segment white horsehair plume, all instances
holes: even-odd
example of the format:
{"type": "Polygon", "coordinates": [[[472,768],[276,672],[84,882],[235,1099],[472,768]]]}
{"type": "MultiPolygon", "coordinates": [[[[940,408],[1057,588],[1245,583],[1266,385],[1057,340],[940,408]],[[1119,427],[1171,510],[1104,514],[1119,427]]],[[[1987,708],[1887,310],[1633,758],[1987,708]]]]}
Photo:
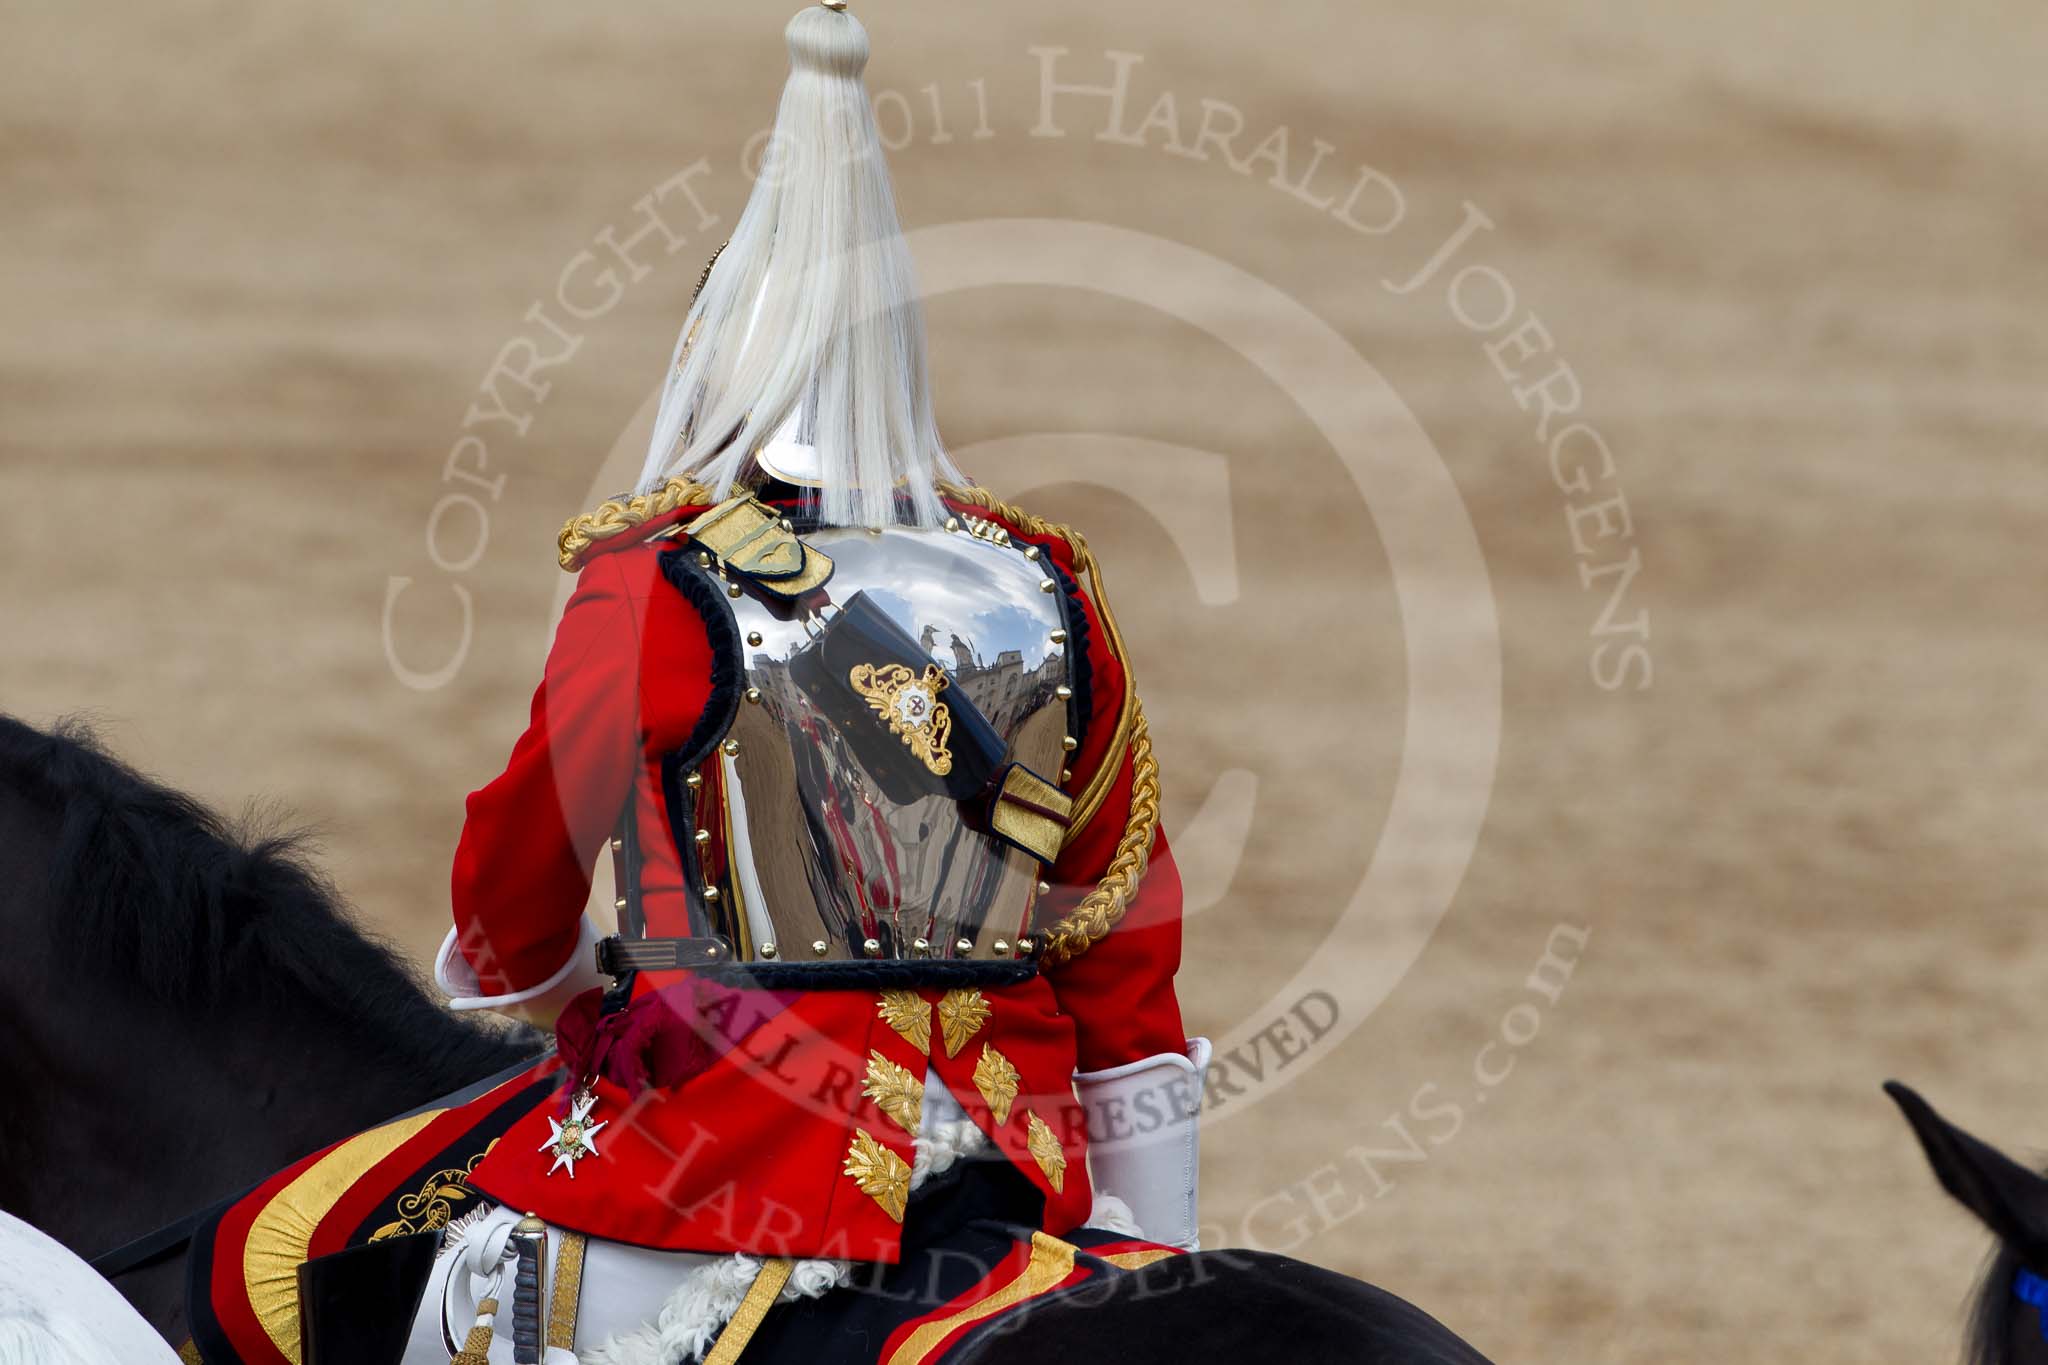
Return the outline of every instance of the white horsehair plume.
{"type": "Polygon", "coordinates": [[[819,514],[830,524],[878,527],[894,523],[936,525],[945,517],[934,483],[960,477],[939,441],[930,391],[923,311],[863,73],[870,51],[866,30],[850,13],[815,3],[796,15],[785,31],[792,64],[758,180],[738,223],[684,322],[668,374],[639,488],[649,492],[677,474],[699,479],[721,497],[758,468],[754,454],[780,434],[814,450],[819,514]]]}

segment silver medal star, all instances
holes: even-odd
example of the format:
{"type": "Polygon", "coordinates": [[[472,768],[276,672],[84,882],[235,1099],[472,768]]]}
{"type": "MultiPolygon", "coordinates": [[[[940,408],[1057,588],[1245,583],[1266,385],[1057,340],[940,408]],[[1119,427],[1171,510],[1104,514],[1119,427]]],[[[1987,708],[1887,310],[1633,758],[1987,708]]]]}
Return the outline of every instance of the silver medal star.
{"type": "Polygon", "coordinates": [[[553,1135],[537,1149],[544,1153],[553,1152],[555,1159],[547,1174],[552,1175],[556,1170],[566,1168],[573,1181],[576,1160],[600,1155],[594,1144],[594,1137],[608,1125],[608,1120],[590,1124],[589,1117],[597,1098],[586,1090],[573,1098],[571,1115],[566,1122],[549,1116],[553,1135]]]}

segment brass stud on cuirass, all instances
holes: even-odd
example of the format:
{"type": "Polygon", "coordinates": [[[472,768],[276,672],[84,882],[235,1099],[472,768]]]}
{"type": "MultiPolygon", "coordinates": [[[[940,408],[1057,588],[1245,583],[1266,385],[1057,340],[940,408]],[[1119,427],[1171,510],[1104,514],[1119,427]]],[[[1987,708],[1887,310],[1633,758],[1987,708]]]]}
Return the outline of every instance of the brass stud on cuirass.
{"type": "Polygon", "coordinates": [[[758,631],[748,632],[747,639],[747,643],[751,646],[757,647],[761,646],[764,642],[762,634],[758,631]]]}
{"type": "Polygon", "coordinates": [[[913,940],[911,947],[914,956],[922,958],[930,956],[931,946],[929,941],[923,938],[918,938],[913,940]]]}
{"type": "Polygon", "coordinates": [[[744,692],[745,699],[748,703],[759,705],[762,701],[762,694],[759,688],[754,687],[750,687],[744,692]]]}
{"type": "Polygon", "coordinates": [[[1008,956],[1010,951],[1010,946],[1006,939],[997,939],[992,946],[994,951],[997,956],[1008,956]]]}
{"type": "Polygon", "coordinates": [[[1063,701],[1070,700],[1073,696],[1073,690],[1070,686],[1064,685],[1058,685],[1055,690],[1055,694],[1057,698],[1063,701]]]}
{"type": "Polygon", "coordinates": [[[864,954],[870,958],[879,958],[882,953],[882,945],[879,940],[872,938],[864,939],[862,947],[864,954]]]}
{"type": "Polygon", "coordinates": [[[972,941],[966,938],[961,938],[956,941],[955,948],[957,953],[963,956],[972,955],[973,947],[972,941]]]}
{"type": "Polygon", "coordinates": [[[816,940],[810,945],[815,956],[822,958],[829,953],[829,944],[823,940],[816,940]]]}
{"type": "Polygon", "coordinates": [[[1067,641],[1069,637],[1067,631],[1063,629],[1057,629],[1051,632],[1050,638],[1052,643],[1056,645],[1064,645],[1067,641]]]}
{"type": "Polygon", "coordinates": [[[778,946],[772,942],[765,942],[760,947],[760,956],[765,960],[775,960],[778,955],[778,946]]]}
{"type": "Polygon", "coordinates": [[[1046,578],[1041,581],[1040,587],[1041,591],[1047,594],[1051,594],[1055,592],[1058,586],[1054,579],[1046,578]]]}
{"type": "Polygon", "coordinates": [[[740,752],[740,746],[738,740],[728,739],[722,744],[722,751],[728,757],[737,757],[740,752]]]}
{"type": "Polygon", "coordinates": [[[711,832],[707,829],[700,829],[696,831],[694,836],[695,842],[701,846],[709,844],[712,837],[711,832]]]}
{"type": "Polygon", "coordinates": [[[703,777],[701,773],[694,772],[687,775],[685,782],[686,787],[693,791],[700,789],[703,783],[703,777]]]}
{"type": "Polygon", "coordinates": [[[703,892],[703,900],[708,904],[715,904],[719,901],[721,893],[717,887],[706,887],[703,892]]]}
{"type": "Polygon", "coordinates": [[[628,907],[628,901],[626,897],[621,897],[615,900],[614,907],[616,911],[625,911],[628,907]]]}
{"type": "Polygon", "coordinates": [[[1071,753],[1078,749],[1079,741],[1074,737],[1070,735],[1062,737],[1062,747],[1063,751],[1071,753]]]}

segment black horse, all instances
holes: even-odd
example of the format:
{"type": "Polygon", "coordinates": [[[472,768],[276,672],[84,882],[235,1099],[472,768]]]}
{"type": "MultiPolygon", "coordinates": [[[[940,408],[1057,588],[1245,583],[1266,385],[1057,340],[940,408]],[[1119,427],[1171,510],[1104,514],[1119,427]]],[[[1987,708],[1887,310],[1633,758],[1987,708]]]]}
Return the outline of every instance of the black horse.
{"type": "MultiPolygon", "coordinates": [[[[90,1259],[241,1191],[305,1154],[500,1071],[539,1050],[539,1040],[458,1021],[428,999],[391,949],[357,930],[294,836],[237,830],[188,797],[148,780],[111,757],[76,725],[45,732],[0,716],[0,1061],[0,1206],[90,1259]]],[[[173,1343],[184,1340],[185,1261],[180,1250],[114,1280],[141,1314],[173,1343]]]]}
{"type": "Polygon", "coordinates": [[[1375,1286],[1279,1255],[1218,1250],[1170,1258],[1129,1274],[1027,1304],[982,1340],[968,1340],[944,1358],[944,1365],[1042,1365],[1046,1361],[1112,1361],[1119,1365],[1201,1365],[1205,1362],[1277,1361],[1355,1365],[1488,1365],[1485,1357],[1421,1309],[1375,1286]]]}
{"type": "MultiPolygon", "coordinates": [[[[246,1189],[304,1154],[501,1072],[540,1050],[538,1038],[456,1021],[427,996],[390,948],[362,935],[293,836],[240,832],[188,797],[136,774],[73,725],[46,733],[0,715],[0,1021],[8,1041],[0,1057],[0,1208],[44,1229],[81,1255],[92,1258],[246,1189]]],[[[1219,1250],[1161,1261],[1084,1293],[1057,1293],[1030,1303],[949,1355],[955,1365],[996,1365],[1053,1358],[1181,1365],[1245,1359],[1382,1362],[1386,1365],[1486,1365],[1485,1358],[1421,1310],[1372,1286],[1279,1256],[1219,1250]]],[[[172,1342],[185,1340],[182,1252],[114,1279],[133,1305],[172,1342]]]]}
{"type": "Polygon", "coordinates": [[[1972,1365],[2048,1365],[2048,1180],[1947,1121],[1913,1090],[1893,1080],[1883,1087],[1906,1115],[1944,1189],[1979,1218],[1999,1240],[1975,1295],[1969,1323],[1966,1359],[1972,1365]]]}

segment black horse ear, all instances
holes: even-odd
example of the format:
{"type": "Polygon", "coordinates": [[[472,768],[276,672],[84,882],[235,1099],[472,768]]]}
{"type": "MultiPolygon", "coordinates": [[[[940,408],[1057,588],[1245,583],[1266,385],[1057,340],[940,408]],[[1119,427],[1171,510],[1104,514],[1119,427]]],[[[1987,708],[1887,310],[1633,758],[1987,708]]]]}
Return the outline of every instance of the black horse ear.
{"type": "Polygon", "coordinates": [[[1917,1093],[1897,1081],[1887,1081],[1883,1089],[1897,1103],[1916,1134],[1937,1177],[1948,1193],[1978,1216],[2002,1242],[2030,1266],[2048,1265],[2048,1181],[1943,1118],[1917,1093]]]}

